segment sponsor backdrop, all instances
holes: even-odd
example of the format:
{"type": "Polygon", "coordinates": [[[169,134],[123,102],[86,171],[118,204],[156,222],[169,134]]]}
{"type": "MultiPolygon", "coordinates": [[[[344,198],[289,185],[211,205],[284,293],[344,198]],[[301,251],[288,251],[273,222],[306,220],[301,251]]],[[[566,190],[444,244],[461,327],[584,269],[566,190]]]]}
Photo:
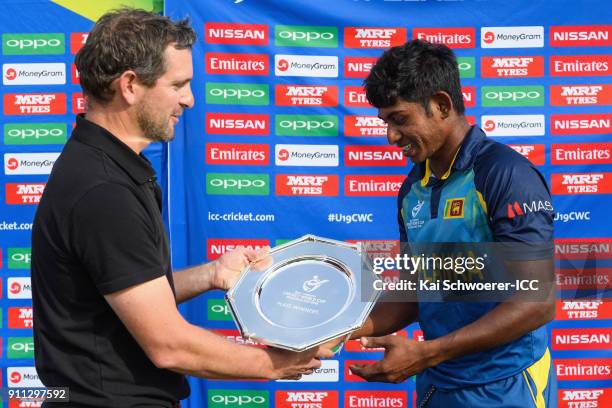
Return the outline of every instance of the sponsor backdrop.
{"type": "MultiPolygon", "coordinates": [[[[195,108],[185,113],[178,127],[176,140],[168,146],[154,146],[147,152],[157,169],[165,195],[175,268],[214,259],[235,246],[272,246],[308,233],[349,241],[366,241],[369,253],[384,255],[392,251],[397,237],[394,196],[411,166],[398,150],[386,145],[385,126],[365,100],[360,84],[374,61],[384,49],[416,37],[448,44],[458,54],[469,121],[480,125],[488,135],[510,145],[537,165],[551,186],[556,214],[555,226],[559,296],[556,321],[550,324],[551,347],[559,380],[560,407],[603,407],[612,404],[612,300],[593,290],[609,287],[612,226],[608,216],[612,191],[611,88],[611,7],[600,2],[540,1],[398,1],[371,0],[303,1],[225,0],[191,2],[165,1],[165,14],[175,17],[190,16],[199,38],[194,50],[194,80],[195,108]]],[[[2,136],[0,147],[4,165],[0,178],[0,340],[2,344],[0,386],[6,388],[41,386],[33,366],[32,318],[29,271],[31,221],[49,172],[83,106],[73,59],[101,8],[64,1],[3,2],[9,10],[0,17],[2,29],[2,136]]],[[[393,385],[360,382],[346,367],[354,361],[376,361],[383,353],[363,349],[350,341],[338,357],[326,361],[319,372],[296,381],[192,381],[192,396],[185,405],[192,407],[414,407],[414,381],[393,385]]],[[[252,343],[240,337],[220,293],[211,293],[181,307],[187,318],[236,342],[252,343]]],[[[533,209],[528,203],[509,203],[514,216],[533,209]]],[[[396,334],[421,340],[417,324],[396,334]]],[[[157,1],[131,1],[145,8],[161,7],[157,1]]]]}

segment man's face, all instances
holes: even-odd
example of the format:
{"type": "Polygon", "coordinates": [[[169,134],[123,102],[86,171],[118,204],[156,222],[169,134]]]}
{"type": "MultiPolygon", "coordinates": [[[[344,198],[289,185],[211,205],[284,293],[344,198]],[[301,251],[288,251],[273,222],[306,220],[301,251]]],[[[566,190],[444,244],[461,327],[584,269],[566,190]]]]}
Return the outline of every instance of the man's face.
{"type": "Polygon", "coordinates": [[[164,57],[166,65],[166,72],[158,79],[153,87],[146,89],[142,99],[137,106],[137,120],[140,128],[146,138],[153,141],[171,141],[174,137],[174,126],[179,122],[179,117],[185,108],[192,108],[194,101],[190,86],[193,73],[191,50],[185,49],[177,50],[171,43],[164,52],[164,57]]]}
{"type": "Polygon", "coordinates": [[[430,101],[430,114],[427,113],[425,109],[420,103],[410,102],[398,98],[397,104],[389,107],[378,109],[378,116],[388,124],[387,137],[389,144],[396,145],[402,149],[404,155],[409,158],[415,163],[420,163],[433,156],[444,144],[446,137],[442,130],[439,115],[435,110],[436,109],[434,103],[430,101]]]}

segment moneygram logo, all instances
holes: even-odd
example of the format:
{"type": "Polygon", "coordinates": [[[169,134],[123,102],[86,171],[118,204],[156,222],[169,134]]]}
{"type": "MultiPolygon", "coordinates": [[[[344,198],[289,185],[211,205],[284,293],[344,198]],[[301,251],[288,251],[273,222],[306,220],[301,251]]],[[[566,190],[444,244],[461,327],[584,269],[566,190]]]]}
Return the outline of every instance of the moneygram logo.
{"type": "Polygon", "coordinates": [[[263,24],[245,24],[223,23],[215,23],[207,22],[205,25],[205,39],[206,43],[213,44],[244,45],[268,45],[268,26],[263,24]]]}
{"type": "Polygon", "coordinates": [[[208,391],[208,408],[260,408],[269,407],[269,391],[245,390],[219,390],[213,389],[208,391]]]}
{"type": "Polygon", "coordinates": [[[60,144],[65,144],[67,137],[67,128],[65,123],[10,123],[4,125],[4,143],[7,145],[37,145],[60,144]]]}
{"type": "Polygon", "coordinates": [[[8,310],[8,327],[11,329],[31,329],[33,326],[32,307],[10,307],[8,310]]]}
{"type": "Polygon", "coordinates": [[[275,164],[278,166],[304,166],[327,167],[337,167],[339,164],[339,150],[337,145],[300,145],[278,144],[275,147],[275,164]]]}
{"type": "Polygon", "coordinates": [[[605,408],[612,405],[612,390],[609,388],[600,388],[596,389],[590,388],[592,389],[574,389],[570,390],[564,389],[558,391],[559,408],[605,408]]]}
{"type": "Polygon", "coordinates": [[[608,55],[574,55],[570,56],[550,56],[550,76],[604,76],[611,75],[612,56],[608,55]]]}
{"type": "Polygon", "coordinates": [[[387,48],[404,44],[407,38],[407,30],[403,28],[373,27],[345,27],[344,32],[344,44],[345,48],[387,48]]]}
{"type": "Polygon", "coordinates": [[[66,113],[66,95],[63,93],[36,93],[32,94],[4,94],[4,114],[9,115],[53,114],[61,115],[66,113]]]}
{"type": "Polygon", "coordinates": [[[34,359],[34,343],[32,337],[9,337],[8,339],[7,354],[8,359],[34,359]]]}
{"type": "Polygon", "coordinates": [[[11,388],[43,388],[45,387],[40,380],[34,367],[7,367],[8,387],[11,388]]]}
{"type": "Polygon", "coordinates": [[[551,105],[556,106],[576,106],[581,105],[585,106],[596,105],[612,105],[612,85],[606,84],[588,85],[554,85],[550,86],[551,105]]]}
{"type": "Polygon", "coordinates": [[[9,277],[7,280],[7,287],[8,293],[7,295],[8,299],[32,299],[31,284],[30,277],[9,277]]]}
{"type": "Polygon", "coordinates": [[[275,54],[275,76],[319,77],[338,78],[339,63],[337,56],[319,56],[297,55],[275,54]]]}
{"type": "Polygon", "coordinates": [[[544,26],[523,26],[521,27],[481,27],[481,48],[540,48],[544,46],[544,26]]]}
{"type": "Polygon", "coordinates": [[[582,173],[560,174],[552,174],[552,190],[553,194],[608,194],[612,193],[612,173],[606,172],[599,173],[582,173]]]}
{"type": "Polygon", "coordinates": [[[394,146],[364,145],[346,145],[344,151],[345,166],[403,166],[407,165],[407,158],[405,157],[400,149],[394,146]]]}
{"type": "Polygon", "coordinates": [[[224,143],[208,143],[206,146],[206,164],[229,164],[252,165],[267,165],[269,162],[269,145],[265,144],[246,144],[224,143]]]}
{"type": "Polygon", "coordinates": [[[232,315],[230,309],[228,305],[224,299],[207,299],[207,319],[213,321],[233,321],[232,315]]]}
{"type": "Polygon", "coordinates": [[[32,63],[28,64],[3,64],[3,85],[62,85],[66,83],[66,67],[64,63],[32,63]]]}
{"type": "Polygon", "coordinates": [[[550,45],[554,47],[595,46],[608,46],[612,45],[612,40],[611,36],[612,26],[608,25],[587,25],[583,26],[550,26],[550,45]]]}
{"type": "Polygon", "coordinates": [[[216,113],[206,112],[206,132],[209,134],[223,134],[250,135],[265,136],[269,134],[269,115],[265,114],[249,114],[227,113],[216,113]]]}
{"type": "Polygon", "coordinates": [[[65,43],[64,34],[58,33],[43,33],[35,34],[7,33],[2,35],[2,49],[3,55],[59,55],[65,53],[65,43]]]}
{"type": "Polygon", "coordinates": [[[363,86],[344,86],[344,105],[348,107],[366,107],[370,108],[372,107],[367,100],[365,92],[363,86]]]}
{"type": "Polygon", "coordinates": [[[405,178],[405,175],[346,175],[344,182],[344,191],[346,196],[396,196],[405,178]]]}
{"type": "Polygon", "coordinates": [[[338,105],[338,90],[337,86],[307,85],[275,85],[275,98],[277,106],[313,106],[332,107],[338,105]]]}
{"type": "Polygon", "coordinates": [[[375,408],[392,407],[403,408],[408,407],[408,395],[406,391],[388,391],[390,390],[373,391],[369,390],[365,391],[359,390],[361,391],[346,391],[344,397],[344,408],[375,408]]]}
{"type": "Polygon", "coordinates": [[[312,26],[297,26],[277,25],[275,28],[275,46],[282,46],[310,47],[329,48],[334,48],[338,47],[338,31],[337,27],[312,26]]]}
{"type": "Polygon", "coordinates": [[[8,183],[5,185],[6,197],[6,203],[14,205],[37,204],[40,200],[46,183],[8,183]]]}
{"type": "Polygon", "coordinates": [[[444,44],[451,48],[475,48],[475,29],[470,27],[464,28],[414,28],[413,33],[413,39],[421,39],[433,43],[444,44]]]}
{"type": "Polygon", "coordinates": [[[206,54],[206,73],[211,74],[227,74],[250,75],[269,75],[269,56],[266,54],[248,54],[228,53],[210,52],[206,54]]]}
{"type": "Polygon", "coordinates": [[[540,106],[544,106],[544,86],[484,86],[481,88],[482,106],[487,107],[517,107],[540,106]]]}
{"type": "Polygon", "coordinates": [[[5,173],[7,175],[37,175],[50,174],[53,165],[60,153],[4,153],[5,173]]]}
{"type": "Polygon", "coordinates": [[[304,175],[276,174],[276,195],[281,196],[338,196],[338,175],[304,175]]]}
{"type": "Polygon", "coordinates": [[[338,136],[338,117],[335,115],[276,115],[275,120],[275,131],[277,136],[338,136]]]}
{"type": "Polygon", "coordinates": [[[209,261],[215,260],[225,253],[233,250],[239,247],[255,250],[258,250],[269,245],[269,241],[264,239],[211,239],[213,238],[207,240],[207,257],[209,261]]]}
{"type": "Polygon", "coordinates": [[[339,406],[338,401],[338,392],[329,390],[322,391],[320,390],[310,390],[296,391],[276,391],[275,396],[275,408],[299,408],[303,407],[314,408],[336,408],[339,406]]]}
{"type": "Polygon", "coordinates": [[[344,76],[348,78],[365,78],[369,74],[377,59],[376,57],[345,57],[344,62],[344,76]]]}
{"type": "Polygon", "coordinates": [[[590,328],[586,329],[552,329],[552,350],[597,350],[608,349],[612,335],[612,328],[590,328]]]}
{"type": "Polygon", "coordinates": [[[265,174],[230,173],[206,173],[206,193],[210,195],[269,195],[269,175],[265,174]]]}
{"type": "Polygon", "coordinates": [[[612,164],[612,143],[608,142],[603,142],[601,143],[585,143],[563,144],[551,144],[551,164],[612,164]]]}
{"type": "Polygon", "coordinates": [[[607,319],[612,319],[612,302],[605,300],[588,300],[558,300],[555,319],[560,320],[576,320],[607,319]]]}
{"type": "Polygon", "coordinates": [[[481,57],[481,69],[483,77],[496,78],[519,77],[542,77],[544,74],[544,58],[540,56],[521,56],[517,57],[481,57]]]}
{"type": "Polygon", "coordinates": [[[206,82],[206,104],[222,104],[243,105],[262,106],[269,105],[269,86],[265,84],[227,83],[206,82]]]}
{"type": "Polygon", "coordinates": [[[458,68],[459,70],[460,78],[474,78],[476,69],[475,68],[475,57],[457,57],[458,68]]]}
{"type": "Polygon", "coordinates": [[[543,144],[513,144],[508,146],[510,147],[525,157],[529,160],[535,165],[545,165],[545,148],[543,144]]]}
{"type": "Polygon", "coordinates": [[[609,379],[612,372],[612,358],[581,358],[579,359],[555,359],[554,362],[556,369],[557,376],[559,380],[605,380],[609,379]]]}
{"type": "Polygon", "coordinates": [[[76,32],[70,34],[70,50],[71,54],[77,54],[80,49],[85,45],[88,36],[88,32],[76,32]]]}
{"type": "Polygon", "coordinates": [[[344,117],[344,132],[345,136],[356,136],[373,137],[386,136],[387,132],[387,126],[384,121],[376,116],[356,116],[348,115],[344,117]]]}
{"type": "Polygon", "coordinates": [[[551,133],[554,135],[592,134],[610,134],[612,130],[611,122],[612,118],[612,114],[563,114],[559,115],[551,115],[551,133]]]}
{"type": "Polygon", "coordinates": [[[544,115],[482,115],[481,120],[482,128],[488,136],[541,136],[545,135],[545,119],[544,115]]]}

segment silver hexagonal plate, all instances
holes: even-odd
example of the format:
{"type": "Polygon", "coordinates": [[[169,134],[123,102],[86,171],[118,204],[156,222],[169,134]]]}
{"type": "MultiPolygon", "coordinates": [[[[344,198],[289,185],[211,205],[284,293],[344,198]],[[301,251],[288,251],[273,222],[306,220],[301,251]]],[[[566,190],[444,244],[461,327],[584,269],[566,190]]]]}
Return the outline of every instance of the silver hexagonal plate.
{"type": "Polygon", "coordinates": [[[248,267],[234,287],[227,293],[226,297],[235,321],[243,336],[265,344],[294,351],[303,351],[332,339],[348,335],[362,326],[381,292],[367,289],[373,287],[373,282],[379,278],[370,270],[362,271],[363,260],[361,245],[307,235],[274,248],[270,254],[273,260],[272,266],[262,271],[257,271],[252,266],[248,267]]]}

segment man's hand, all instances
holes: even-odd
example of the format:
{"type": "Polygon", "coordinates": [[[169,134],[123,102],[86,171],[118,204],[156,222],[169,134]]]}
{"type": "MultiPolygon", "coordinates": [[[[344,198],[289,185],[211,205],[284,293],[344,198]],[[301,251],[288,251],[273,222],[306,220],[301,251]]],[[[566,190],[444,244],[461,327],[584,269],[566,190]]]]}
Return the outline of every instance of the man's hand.
{"type": "Polygon", "coordinates": [[[268,349],[272,362],[274,368],[271,374],[271,379],[286,379],[297,380],[303,375],[308,375],[313,373],[315,369],[319,368],[321,365],[320,357],[332,357],[333,353],[328,349],[317,347],[299,353],[273,348],[268,349]]]}
{"type": "Polygon", "coordinates": [[[431,352],[425,342],[420,342],[398,336],[389,335],[382,337],[362,337],[361,342],[364,347],[372,348],[383,347],[385,350],[383,359],[371,365],[355,365],[349,367],[352,372],[368,381],[375,382],[400,383],[429,367],[434,366],[431,352]]]}
{"type": "Polygon", "coordinates": [[[269,255],[270,248],[266,246],[258,250],[249,249],[244,247],[238,247],[231,251],[224,254],[214,262],[213,261],[210,279],[212,288],[224,290],[229,290],[238,280],[241,274],[249,264],[254,263],[255,270],[262,270],[271,265],[272,259],[269,255]]]}

